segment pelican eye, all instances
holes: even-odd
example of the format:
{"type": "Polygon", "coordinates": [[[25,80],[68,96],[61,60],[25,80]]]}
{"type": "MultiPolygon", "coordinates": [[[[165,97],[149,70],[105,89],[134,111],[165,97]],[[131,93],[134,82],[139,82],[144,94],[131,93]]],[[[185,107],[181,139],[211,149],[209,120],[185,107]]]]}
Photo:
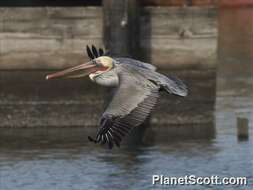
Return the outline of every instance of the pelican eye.
{"type": "Polygon", "coordinates": [[[96,65],[101,67],[105,67],[103,63],[99,60],[96,60],[95,63],[96,65]]]}
{"type": "Polygon", "coordinates": [[[92,64],[97,65],[99,64],[93,59],[92,61],[91,59],[92,64]]]}

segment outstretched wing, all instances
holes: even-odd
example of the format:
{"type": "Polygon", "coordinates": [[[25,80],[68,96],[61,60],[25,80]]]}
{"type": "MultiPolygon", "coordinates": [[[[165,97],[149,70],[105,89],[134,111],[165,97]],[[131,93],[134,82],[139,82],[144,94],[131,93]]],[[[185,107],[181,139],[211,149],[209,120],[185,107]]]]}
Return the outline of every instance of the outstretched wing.
{"type": "Polygon", "coordinates": [[[140,61],[130,58],[115,58],[116,61],[118,61],[118,64],[126,64],[130,66],[139,67],[143,69],[147,69],[153,71],[157,70],[156,69],[156,67],[154,65],[140,61]]]}
{"type": "MultiPolygon", "coordinates": [[[[138,63],[139,62],[134,62],[136,63],[132,64],[132,67],[138,67],[138,70],[140,74],[148,80],[151,81],[159,86],[160,86],[160,88],[171,94],[177,95],[182,97],[187,96],[188,92],[188,89],[184,82],[174,76],[166,76],[157,72],[154,70],[146,68],[145,69],[146,65],[152,66],[152,65],[146,63],[144,66],[142,62],[142,66],[140,66],[134,65],[138,63]]],[[[124,65],[123,63],[120,64],[124,65]]]]}
{"type": "Polygon", "coordinates": [[[128,70],[128,72],[122,72],[119,77],[120,79],[120,85],[117,90],[112,100],[107,108],[103,114],[100,123],[100,127],[97,134],[95,139],[89,138],[92,142],[104,144],[107,143],[109,148],[112,148],[114,144],[119,147],[122,139],[132,128],[141,125],[148,116],[155,105],[157,101],[159,94],[159,88],[155,84],[151,82],[146,79],[136,71],[132,69],[128,70]]]}

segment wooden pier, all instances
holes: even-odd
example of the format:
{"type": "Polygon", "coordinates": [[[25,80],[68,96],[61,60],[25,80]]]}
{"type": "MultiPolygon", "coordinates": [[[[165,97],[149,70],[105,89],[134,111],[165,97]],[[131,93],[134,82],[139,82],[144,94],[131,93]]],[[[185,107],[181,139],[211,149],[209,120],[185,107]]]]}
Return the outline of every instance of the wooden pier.
{"type": "MultiPolygon", "coordinates": [[[[187,123],[200,125],[206,123],[213,125],[212,111],[214,106],[217,35],[217,8],[209,3],[204,5],[196,4],[197,1],[175,4],[170,0],[171,4],[155,4],[155,1],[145,1],[125,0],[103,0],[103,6],[76,6],[66,7],[62,6],[10,7],[0,7],[0,114],[1,122],[0,127],[39,127],[54,126],[58,127],[77,126],[95,126],[102,111],[104,93],[103,89],[97,86],[92,89],[92,83],[88,81],[84,82],[85,79],[60,81],[45,81],[44,77],[49,72],[86,62],[88,58],[84,51],[86,44],[92,44],[99,46],[104,46],[110,50],[113,55],[122,55],[134,57],[144,61],[150,62],[158,67],[163,73],[175,74],[186,81],[191,88],[190,96],[184,99],[162,98],[150,122],[155,125],[175,125],[187,123]],[[195,105],[200,105],[197,109],[195,105]]],[[[199,128],[188,131],[200,131],[199,128]]]]}

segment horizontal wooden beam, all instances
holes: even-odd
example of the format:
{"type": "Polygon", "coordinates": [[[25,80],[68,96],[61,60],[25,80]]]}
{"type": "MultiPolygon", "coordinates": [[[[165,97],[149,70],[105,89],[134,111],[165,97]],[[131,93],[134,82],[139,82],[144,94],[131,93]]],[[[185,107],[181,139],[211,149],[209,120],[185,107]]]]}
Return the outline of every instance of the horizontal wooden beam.
{"type": "MultiPolygon", "coordinates": [[[[52,71],[0,71],[0,89],[0,127],[14,127],[18,128],[23,127],[87,127],[91,126],[97,128],[99,119],[103,111],[103,99],[105,95],[104,88],[98,85],[94,85],[89,79],[59,80],[46,81],[45,76],[52,71]]],[[[196,71],[192,72],[188,70],[187,72],[181,71],[176,72],[163,70],[163,73],[175,75],[186,82],[191,89],[191,93],[188,97],[183,99],[172,96],[162,96],[152,115],[152,125],[158,125],[167,129],[173,125],[177,126],[174,130],[178,131],[178,124],[187,124],[186,128],[191,129],[189,123],[195,128],[198,124],[205,134],[210,134],[210,127],[206,127],[208,123],[212,123],[213,119],[213,107],[215,91],[215,71],[196,71]]],[[[195,134],[201,130],[189,130],[195,134]]]]}
{"type": "MultiPolygon", "coordinates": [[[[60,69],[82,63],[88,59],[84,49],[87,44],[94,44],[98,46],[103,46],[103,12],[101,7],[55,8],[42,8],[0,8],[0,69],[60,69]]],[[[139,52],[142,58],[147,56],[150,61],[158,66],[167,68],[172,67],[206,67],[215,67],[217,31],[217,9],[213,8],[188,7],[184,8],[176,7],[145,7],[140,10],[140,46],[139,52]]]]}
{"type": "MultiPolygon", "coordinates": [[[[28,2],[22,1],[13,0],[10,0],[6,1],[0,1],[0,6],[11,7],[46,7],[44,6],[51,7],[67,7],[96,6],[101,6],[102,4],[102,0],[86,0],[64,1],[60,0],[48,1],[26,1],[28,2]]],[[[142,6],[193,6],[215,6],[218,2],[220,0],[138,0],[142,6]]]]}
{"type": "Polygon", "coordinates": [[[223,7],[244,7],[253,6],[253,1],[251,0],[220,0],[219,3],[220,6],[223,7]]]}
{"type": "Polygon", "coordinates": [[[140,0],[141,5],[146,6],[181,6],[179,7],[186,6],[216,6],[218,4],[218,0],[140,0]]]}

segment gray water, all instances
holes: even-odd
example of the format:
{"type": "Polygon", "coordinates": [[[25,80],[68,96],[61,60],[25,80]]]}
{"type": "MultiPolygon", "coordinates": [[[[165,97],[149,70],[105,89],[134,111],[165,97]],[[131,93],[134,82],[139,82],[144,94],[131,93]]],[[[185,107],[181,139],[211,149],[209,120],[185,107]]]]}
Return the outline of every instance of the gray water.
{"type": "MultiPolygon", "coordinates": [[[[236,77],[229,77],[218,73],[215,111],[213,109],[213,117],[208,116],[208,122],[193,123],[198,120],[205,121],[204,116],[210,112],[210,106],[205,107],[200,105],[211,105],[209,100],[204,99],[206,90],[197,86],[203,86],[207,84],[206,80],[193,80],[196,89],[194,97],[200,101],[194,101],[182,102],[188,113],[196,118],[193,122],[172,126],[172,123],[161,126],[152,126],[146,130],[143,141],[131,144],[123,143],[122,148],[110,150],[87,141],[87,135],[95,135],[96,127],[74,127],[52,128],[48,127],[20,128],[1,128],[0,139],[0,190],[81,190],[92,189],[96,190],[107,189],[111,190],[126,189],[138,190],[171,188],[176,189],[224,189],[224,186],[170,186],[152,185],[152,175],[179,176],[191,175],[202,176],[209,176],[216,175],[222,177],[235,177],[244,176],[248,178],[248,186],[228,186],[227,189],[253,189],[253,183],[253,137],[253,78],[236,73],[236,77]],[[237,140],[237,121],[238,117],[249,119],[249,140],[237,140]],[[203,131],[209,134],[213,130],[207,131],[206,130],[215,128],[215,135],[203,135],[203,131]],[[200,88],[201,92],[196,90],[200,88]]],[[[168,114],[167,109],[171,109],[170,114],[174,109],[165,107],[160,109],[156,114],[168,114]]],[[[180,109],[176,114],[180,114],[180,109]]]]}
{"type": "MultiPolygon", "coordinates": [[[[111,151],[98,147],[86,142],[71,142],[59,143],[51,141],[37,141],[36,144],[29,142],[23,142],[1,147],[0,160],[1,181],[0,186],[2,190],[46,190],[44,189],[52,190],[59,189],[63,190],[76,189],[119,189],[123,187],[125,189],[148,189],[152,188],[152,175],[157,174],[161,174],[169,176],[181,176],[193,174],[197,176],[209,176],[213,175],[224,176],[247,176],[250,184],[238,189],[252,189],[253,168],[252,158],[253,154],[252,147],[252,140],[239,143],[233,134],[222,133],[214,140],[209,141],[201,140],[192,140],[168,142],[158,142],[152,145],[143,145],[133,148],[124,147],[111,151]]],[[[204,187],[188,186],[176,186],[175,189],[201,189],[204,187]]],[[[214,186],[213,189],[222,189],[222,187],[214,186]]],[[[235,187],[228,187],[231,189],[235,187]]]]}
{"type": "MultiPolygon", "coordinates": [[[[253,189],[253,151],[252,130],[253,126],[252,113],[252,98],[229,98],[225,96],[217,97],[217,102],[215,115],[216,137],[208,140],[180,138],[176,140],[172,140],[165,135],[164,127],[148,129],[147,133],[155,134],[156,138],[152,140],[149,139],[140,144],[133,146],[125,144],[119,149],[108,150],[103,147],[97,146],[87,141],[85,137],[95,129],[84,128],[40,129],[5,129],[5,135],[14,138],[1,139],[0,154],[0,190],[56,190],[115,189],[132,189],[143,190],[155,188],[159,189],[172,187],[157,185],[152,187],[152,175],[156,174],[170,176],[183,176],[193,174],[197,176],[210,176],[214,175],[223,176],[247,176],[249,185],[237,187],[233,186],[228,186],[229,189],[253,189]],[[250,136],[249,140],[243,141],[238,141],[236,134],[236,114],[249,118],[250,128],[250,136]]],[[[173,189],[203,189],[204,186],[174,186],[173,189]]],[[[204,188],[218,189],[224,189],[224,186],[206,186],[204,188]]]]}

